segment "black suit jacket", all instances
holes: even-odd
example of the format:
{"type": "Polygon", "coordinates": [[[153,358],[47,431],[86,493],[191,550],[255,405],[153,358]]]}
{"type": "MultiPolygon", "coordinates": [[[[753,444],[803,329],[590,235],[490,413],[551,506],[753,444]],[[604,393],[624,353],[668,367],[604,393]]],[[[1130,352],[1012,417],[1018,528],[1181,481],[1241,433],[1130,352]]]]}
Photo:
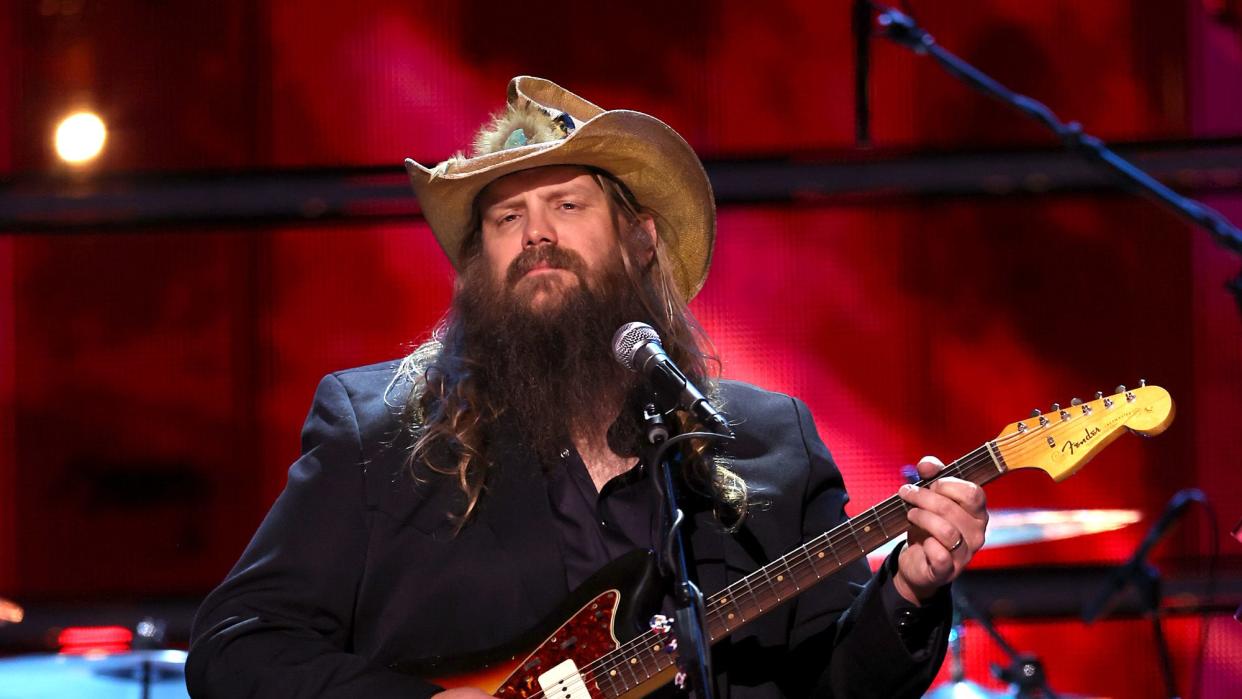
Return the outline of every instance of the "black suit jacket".
{"type": "MultiPolygon", "coordinates": [[[[407,443],[396,418],[410,387],[393,383],[395,362],[339,372],[322,379],[303,432],[303,454],[290,469],[288,483],[233,570],[204,602],[196,618],[186,673],[191,694],[197,697],[427,697],[440,689],[426,681],[388,669],[395,661],[462,654],[499,646],[537,624],[569,592],[541,469],[517,439],[499,454],[475,519],[455,535],[448,513],[461,511],[462,497],[452,478],[409,479],[404,466],[407,443]]],[[[946,610],[926,649],[910,654],[880,597],[890,566],[873,577],[862,561],[749,625],[714,649],[723,699],[766,699],[784,696],[917,696],[930,682],[944,655],[946,610]]],[[[847,497],[841,477],[802,402],[735,382],[721,382],[724,410],[736,424],[737,440],[730,449],[733,468],[748,481],[756,505],[739,533],[725,534],[706,511],[694,513],[691,541],[699,585],[707,595],[843,520],[847,497]]]]}

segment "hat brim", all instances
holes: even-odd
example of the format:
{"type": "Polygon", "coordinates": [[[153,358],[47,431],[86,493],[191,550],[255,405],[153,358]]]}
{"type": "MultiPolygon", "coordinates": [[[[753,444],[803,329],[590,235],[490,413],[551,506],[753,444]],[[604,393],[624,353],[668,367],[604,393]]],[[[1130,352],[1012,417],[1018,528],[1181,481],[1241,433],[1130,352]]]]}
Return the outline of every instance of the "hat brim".
{"type": "Polygon", "coordinates": [[[431,170],[407,158],[405,164],[424,216],[453,267],[458,268],[462,243],[468,235],[475,201],[481,191],[495,180],[522,170],[555,165],[573,165],[600,168],[617,178],[629,188],[639,203],[655,212],[658,232],[662,238],[678,289],[688,301],[703,287],[710,264],[715,232],[715,203],[710,183],[699,159],[687,143],[669,126],[649,115],[629,110],[609,110],[589,119],[564,139],[513,148],[469,159],[458,159],[431,170]]]}

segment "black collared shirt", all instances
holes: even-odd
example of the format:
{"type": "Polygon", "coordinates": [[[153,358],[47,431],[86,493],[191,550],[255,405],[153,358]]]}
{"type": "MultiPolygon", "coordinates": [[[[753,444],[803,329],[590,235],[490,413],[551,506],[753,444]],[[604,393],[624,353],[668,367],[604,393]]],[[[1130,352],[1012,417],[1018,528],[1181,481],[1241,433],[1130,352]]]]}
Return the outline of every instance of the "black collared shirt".
{"type": "Polygon", "coordinates": [[[635,549],[654,549],[660,529],[660,511],[654,479],[647,477],[646,468],[640,463],[610,480],[598,491],[580,455],[573,448],[561,451],[560,468],[549,468],[547,476],[547,492],[563,554],[569,590],[575,589],[594,573],[610,562],[635,549]]]}

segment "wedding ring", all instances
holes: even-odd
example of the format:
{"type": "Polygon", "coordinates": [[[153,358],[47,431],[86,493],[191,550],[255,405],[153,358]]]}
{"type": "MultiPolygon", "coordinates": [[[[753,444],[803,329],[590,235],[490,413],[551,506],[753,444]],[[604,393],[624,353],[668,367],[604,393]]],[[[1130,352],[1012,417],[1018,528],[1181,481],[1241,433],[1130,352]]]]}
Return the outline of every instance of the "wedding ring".
{"type": "Polygon", "coordinates": [[[959,536],[959,538],[957,542],[948,549],[951,552],[957,551],[956,550],[961,547],[964,541],[964,537],[959,536]]]}

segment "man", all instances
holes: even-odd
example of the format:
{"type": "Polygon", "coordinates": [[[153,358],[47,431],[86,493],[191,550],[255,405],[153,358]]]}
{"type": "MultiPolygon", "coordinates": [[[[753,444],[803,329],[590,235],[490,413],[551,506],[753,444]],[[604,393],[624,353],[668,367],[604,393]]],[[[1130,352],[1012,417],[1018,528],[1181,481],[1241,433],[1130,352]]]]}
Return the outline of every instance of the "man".
{"type": "MultiPolygon", "coordinates": [[[[406,672],[416,659],[462,656],[501,646],[536,625],[594,571],[633,548],[658,548],[659,514],[652,475],[639,461],[642,406],[653,399],[644,380],[614,362],[609,341],[617,327],[635,319],[656,327],[671,358],[727,412],[738,438],[723,448],[698,443],[684,453],[688,539],[697,583],[709,595],[844,520],[845,487],[802,402],[735,382],[711,381],[703,341],[685,306],[705,281],[714,235],[714,205],[707,177],[692,150],[672,129],[644,113],[603,110],[545,80],[523,77],[510,83],[508,108],[480,133],[473,158],[457,156],[431,170],[406,161],[427,221],[459,273],[451,311],[433,339],[403,361],[340,372],[323,379],[303,433],[303,455],[290,470],[289,482],[230,576],[206,599],[195,623],[186,679],[195,696],[480,697],[479,689],[448,689],[406,672]]],[[[949,615],[946,589],[982,544],[986,515],[982,492],[973,484],[945,477],[926,489],[904,488],[911,542],[872,576],[861,561],[752,622],[712,648],[722,698],[801,696],[917,696],[928,686],[943,657],[949,615]]],[[[693,417],[671,409],[666,417],[682,431],[696,427],[693,417]]],[[[940,462],[926,458],[918,467],[925,478],[937,472],[940,462]]]]}

